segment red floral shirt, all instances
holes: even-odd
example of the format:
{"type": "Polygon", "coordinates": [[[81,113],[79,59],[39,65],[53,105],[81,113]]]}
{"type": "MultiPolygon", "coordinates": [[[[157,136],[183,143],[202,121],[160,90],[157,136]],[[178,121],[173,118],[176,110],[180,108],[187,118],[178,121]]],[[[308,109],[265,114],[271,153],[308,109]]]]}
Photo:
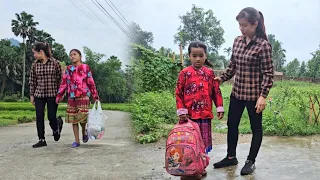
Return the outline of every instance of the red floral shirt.
{"type": "Polygon", "coordinates": [[[213,118],[212,107],[212,100],[217,108],[217,112],[224,112],[223,105],[223,100],[219,85],[217,81],[214,81],[215,76],[213,70],[204,66],[199,69],[194,68],[193,66],[189,66],[181,71],[178,77],[177,85],[176,90],[176,97],[177,115],[189,114],[191,119],[200,119],[213,118]]]}

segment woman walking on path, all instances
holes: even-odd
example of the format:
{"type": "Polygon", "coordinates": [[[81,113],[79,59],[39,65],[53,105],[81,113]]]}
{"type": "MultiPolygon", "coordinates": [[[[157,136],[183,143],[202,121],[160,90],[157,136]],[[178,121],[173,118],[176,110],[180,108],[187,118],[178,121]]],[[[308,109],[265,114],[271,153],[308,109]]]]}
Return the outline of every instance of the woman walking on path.
{"type": "Polygon", "coordinates": [[[79,133],[79,122],[82,128],[83,142],[85,143],[89,140],[86,130],[86,124],[87,122],[90,103],[90,96],[92,96],[96,102],[99,100],[98,94],[91,72],[90,67],[87,65],[82,63],[81,58],[81,53],[78,49],[74,49],[70,51],[70,58],[72,62],[72,65],[68,66],[63,77],[62,82],[57,95],[56,100],[57,105],[62,99],[67,89],[68,97],[68,102],[66,114],[66,123],[73,123],[73,130],[75,138],[75,141],[72,145],[73,148],[80,146],[79,133]]]}
{"type": "Polygon", "coordinates": [[[45,133],[44,116],[45,106],[47,103],[48,119],[49,119],[51,128],[53,131],[54,140],[57,141],[60,139],[60,129],[58,121],[56,117],[57,111],[58,106],[55,100],[57,91],[60,85],[62,73],[60,63],[52,57],[49,45],[46,43],[39,42],[35,44],[33,49],[34,57],[37,60],[32,64],[29,83],[30,87],[30,100],[33,105],[35,105],[36,111],[36,122],[39,142],[33,145],[34,148],[42,147],[47,145],[45,139],[45,133]]]}
{"type": "Polygon", "coordinates": [[[266,104],[266,99],[270,90],[273,85],[273,76],[274,74],[272,58],[272,48],[269,42],[265,30],[263,14],[250,6],[240,11],[236,18],[239,23],[242,36],[235,37],[230,63],[225,73],[214,79],[222,83],[229,80],[235,75],[235,80],[230,99],[228,118],[228,131],[227,142],[228,146],[226,158],[214,164],[215,169],[239,164],[236,155],[236,149],[239,135],[238,127],[245,107],[246,107],[249,115],[252,133],[252,138],[250,151],[244,166],[241,171],[241,175],[247,175],[252,173],[255,168],[255,161],[262,142],[262,112],[265,108],[266,104]]]}
{"type": "MultiPolygon", "coordinates": [[[[207,48],[205,44],[198,42],[191,42],[188,48],[188,52],[192,65],[183,69],[179,74],[177,84],[176,91],[177,113],[181,121],[185,121],[188,117],[189,118],[198,124],[201,132],[201,136],[204,142],[206,154],[212,150],[212,141],[211,120],[213,119],[212,106],[212,100],[217,108],[217,113],[218,119],[222,119],[224,114],[223,101],[222,95],[217,81],[213,81],[215,76],[213,70],[209,68],[204,66],[205,65],[212,67],[214,66],[207,60],[207,48]]],[[[206,170],[202,174],[203,177],[207,174],[206,170]]],[[[182,176],[181,179],[185,179],[182,176]]]]}

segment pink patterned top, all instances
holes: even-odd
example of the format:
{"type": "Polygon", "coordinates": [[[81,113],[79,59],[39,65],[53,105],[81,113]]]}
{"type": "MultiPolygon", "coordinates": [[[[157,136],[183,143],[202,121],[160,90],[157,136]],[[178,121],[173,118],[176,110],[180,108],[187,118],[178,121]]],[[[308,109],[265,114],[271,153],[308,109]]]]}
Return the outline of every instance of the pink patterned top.
{"type": "Polygon", "coordinates": [[[62,82],[58,91],[57,98],[56,96],[56,101],[58,102],[62,99],[64,95],[66,90],[70,99],[87,96],[89,97],[92,96],[95,100],[99,99],[97,90],[96,89],[95,82],[94,82],[90,68],[87,64],[82,64],[78,66],[74,66],[72,65],[68,66],[62,79],[62,82]]]}

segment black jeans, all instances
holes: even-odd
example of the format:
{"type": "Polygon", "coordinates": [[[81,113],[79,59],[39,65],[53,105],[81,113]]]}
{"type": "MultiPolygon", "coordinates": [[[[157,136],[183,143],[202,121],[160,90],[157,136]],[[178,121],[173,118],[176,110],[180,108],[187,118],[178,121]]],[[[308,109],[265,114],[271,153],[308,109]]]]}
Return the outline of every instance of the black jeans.
{"type": "Polygon", "coordinates": [[[50,125],[52,130],[55,131],[58,129],[57,117],[56,117],[58,105],[55,101],[55,97],[45,98],[36,98],[35,96],[36,117],[36,119],[37,131],[39,139],[45,139],[45,126],[44,122],[45,110],[45,106],[47,103],[47,110],[49,122],[50,125]]]}
{"type": "Polygon", "coordinates": [[[259,114],[256,113],[256,107],[255,109],[256,101],[248,101],[240,100],[236,98],[233,96],[231,96],[230,101],[227,126],[228,124],[228,135],[227,139],[228,143],[228,156],[231,157],[236,156],[236,150],[238,139],[239,132],[238,128],[245,106],[247,109],[249,117],[252,133],[252,138],[250,150],[249,155],[247,159],[252,161],[255,162],[255,160],[259,151],[262,141],[263,132],[262,131],[262,112],[259,114]]]}

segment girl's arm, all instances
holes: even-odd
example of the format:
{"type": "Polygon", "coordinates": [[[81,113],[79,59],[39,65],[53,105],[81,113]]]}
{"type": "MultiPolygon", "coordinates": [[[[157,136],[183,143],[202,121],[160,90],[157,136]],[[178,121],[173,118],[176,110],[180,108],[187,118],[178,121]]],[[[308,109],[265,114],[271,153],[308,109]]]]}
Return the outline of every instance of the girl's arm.
{"type": "Polygon", "coordinates": [[[88,67],[87,82],[88,87],[91,93],[94,100],[99,100],[98,91],[97,93],[96,86],[94,80],[92,76],[92,73],[89,66],[88,67]]]}
{"type": "Polygon", "coordinates": [[[56,98],[56,102],[59,103],[59,102],[63,97],[67,88],[68,85],[67,78],[69,75],[69,71],[66,69],[64,74],[62,78],[62,81],[58,90],[58,92],[56,98]]]}
{"type": "Polygon", "coordinates": [[[224,112],[223,103],[223,99],[221,91],[219,86],[219,82],[214,80],[215,76],[213,73],[213,77],[212,80],[213,86],[212,99],[216,107],[218,113],[223,112],[224,112]]]}
{"type": "Polygon", "coordinates": [[[185,81],[185,77],[184,72],[181,71],[179,74],[177,82],[175,94],[176,96],[176,102],[177,112],[178,116],[183,115],[189,114],[188,113],[188,109],[186,109],[184,102],[184,91],[185,81]]]}
{"type": "Polygon", "coordinates": [[[269,43],[265,43],[263,47],[260,55],[261,59],[261,71],[263,75],[261,96],[265,98],[267,98],[268,95],[270,90],[273,85],[274,70],[273,66],[272,55],[272,48],[270,44],[269,43]]]}

